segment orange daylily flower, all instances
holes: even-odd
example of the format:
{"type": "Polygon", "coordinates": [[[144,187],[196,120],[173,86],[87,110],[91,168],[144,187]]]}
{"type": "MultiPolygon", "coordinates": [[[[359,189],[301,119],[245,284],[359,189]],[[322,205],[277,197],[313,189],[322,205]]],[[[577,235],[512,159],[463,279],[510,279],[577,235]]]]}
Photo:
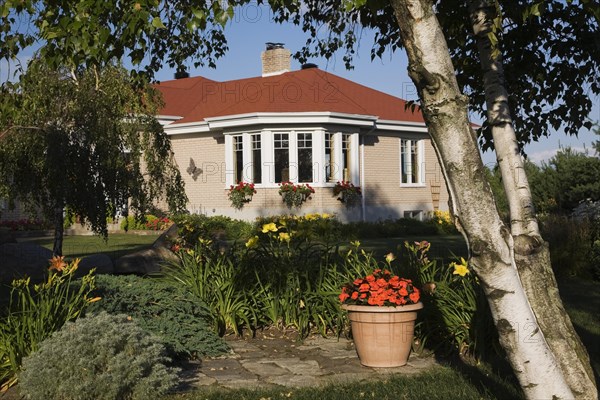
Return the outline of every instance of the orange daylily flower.
{"type": "Polygon", "coordinates": [[[67,264],[64,260],[64,256],[55,256],[50,259],[50,263],[49,270],[55,270],[58,272],[62,272],[67,265],[67,264]]]}

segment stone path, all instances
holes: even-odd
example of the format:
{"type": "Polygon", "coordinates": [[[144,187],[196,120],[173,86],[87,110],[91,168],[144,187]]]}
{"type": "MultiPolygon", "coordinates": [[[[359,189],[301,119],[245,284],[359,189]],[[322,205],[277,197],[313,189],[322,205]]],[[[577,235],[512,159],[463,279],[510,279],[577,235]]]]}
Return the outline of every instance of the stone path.
{"type": "Polygon", "coordinates": [[[433,367],[435,363],[433,356],[423,358],[412,353],[407,365],[395,368],[375,368],[365,367],[360,364],[352,342],[346,339],[312,337],[301,343],[288,339],[277,338],[258,340],[244,340],[240,339],[227,341],[232,350],[229,354],[217,358],[207,359],[184,370],[183,375],[184,383],[179,390],[185,391],[203,387],[241,388],[298,387],[312,387],[334,383],[347,383],[373,379],[383,379],[390,374],[416,374],[433,367]]]}

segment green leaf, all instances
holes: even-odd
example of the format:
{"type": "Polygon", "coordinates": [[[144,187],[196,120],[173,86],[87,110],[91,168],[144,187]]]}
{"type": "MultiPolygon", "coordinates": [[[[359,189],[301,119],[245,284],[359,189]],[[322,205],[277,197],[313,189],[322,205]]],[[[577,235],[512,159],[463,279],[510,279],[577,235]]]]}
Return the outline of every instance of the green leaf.
{"type": "Polygon", "coordinates": [[[197,19],[204,20],[206,19],[205,11],[194,7],[192,7],[191,10],[193,14],[197,19]]]}
{"type": "Polygon", "coordinates": [[[151,23],[153,27],[157,28],[158,29],[165,29],[166,27],[159,17],[154,17],[151,23]]]}

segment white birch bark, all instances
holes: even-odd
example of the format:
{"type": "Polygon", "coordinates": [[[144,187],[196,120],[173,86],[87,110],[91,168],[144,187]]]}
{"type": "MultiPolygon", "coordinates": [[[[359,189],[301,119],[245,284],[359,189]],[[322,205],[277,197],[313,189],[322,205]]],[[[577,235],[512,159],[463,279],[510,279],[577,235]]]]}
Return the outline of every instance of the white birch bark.
{"type": "Polygon", "coordinates": [[[572,392],[579,399],[597,399],[598,395],[588,354],[578,337],[563,307],[552,270],[548,249],[540,234],[530,189],[513,125],[505,82],[501,52],[494,53],[492,43],[488,35],[493,32],[493,22],[497,15],[497,0],[471,0],[470,5],[470,18],[478,48],[484,81],[488,122],[491,127],[496,153],[510,210],[511,233],[515,241],[514,251],[516,264],[526,293],[538,322],[572,392]],[[546,290],[538,290],[542,286],[546,290]]]}
{"type": "Polygon", "coordinates": [[[527,397],[531,399],[572,399],[573,395],[554,356],[538,326],[518,276],[513,249],[514,244],[512,236],[499,217],[490,187],[486,180],[475,134],[471,128],[467,113],[467,98],[460,93],[444,36],[428,0],[391,0],[409,59],[409,73],[419,92],[423,114],[447,183],[458,227],[467,239],[471,256],[470,263],[482,282],[500,337],[500,342],[527,397]]]}

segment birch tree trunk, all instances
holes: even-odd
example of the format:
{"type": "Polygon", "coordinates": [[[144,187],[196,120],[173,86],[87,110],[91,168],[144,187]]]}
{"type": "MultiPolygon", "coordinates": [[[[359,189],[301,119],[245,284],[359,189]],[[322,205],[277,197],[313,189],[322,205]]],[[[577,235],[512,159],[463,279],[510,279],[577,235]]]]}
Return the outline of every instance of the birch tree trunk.
{"type": "Polygon", "coordinates": [[[470,4],[470,18],[477,44],[483,74],[488,122],[491,127],[496,153],[510,212],[511,233],[514,239],[514,251],[516,263],[522,283],[539,325],[576,399],[597,399],[598,395],[588,354],[575,331],[560,299],[555,278],[551,266],[548,247],[542,238],[539,230],[530,189],[513,125],[505,83],[501,52],[495,51],[489,36],[493,32],[494,20],[499,17],[496,0],[472,0],[470,4]]]}
{"type": "Polygon", "coordinates": [[[514,241],[509,230],[500,219],[491,190],[485,176],[475,133],[471,128],[467,113],[468,99],[460,93],[444,36],[432,8],[431,2],[427,0],[392,0],[391,4],[394,9],[409,62],[409,73],[418,90],[424,117],[448,187],[457,226],[468,241],[470,253],[470,264],[479,277],[488,300],[495,323],[499,333],[500,342],[527,397],[531,399],[571,399],[573,395],[555,358],[538,325],[518,275],[514,251],[514,241]]]}

